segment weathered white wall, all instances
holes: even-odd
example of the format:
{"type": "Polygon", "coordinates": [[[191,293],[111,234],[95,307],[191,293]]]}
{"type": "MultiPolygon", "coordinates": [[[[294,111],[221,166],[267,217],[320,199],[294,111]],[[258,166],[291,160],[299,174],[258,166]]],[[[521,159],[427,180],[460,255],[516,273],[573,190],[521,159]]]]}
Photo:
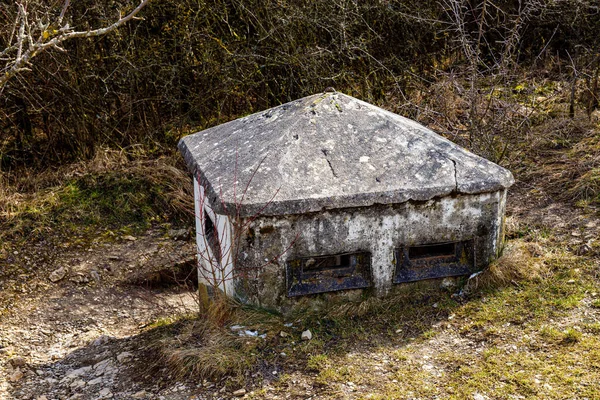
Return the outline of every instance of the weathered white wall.
{"type": "Polygon", "coordinates": [[[233,281],[234,277],[232,244],[233,240],[233,227],[229,217],[224,215],[216,214],[211,206],[208,198],[205,194],[204,189],[199,183],[197,177],[194,181],[195,212],[196,230],[196,237],[198,261],[199,265],[198,270],[199,281],[212,287],[218,288],[229,296],[235,296],[234,286],[233,281]],[[205,236],[205,223],[206,225],[204,210],[208,214],[216,228],[222,255],[221,262],[217,260],[208,244],[208,240],[205,236]]]}
{"type": "Polygon", "coordinates": [[[325,211],[317,213],[279,217],[259,217],[251,225],[250,231],[244,233],[237,272],[245,279],[236,279],[236,292],[247,301],[274,308],[285,309],[292,307],[298,298],[287,298],[286,275],[286,260],[306,257],[364,251],[371,252],[373,286],[377,295],[384,295],[392,289],[395,270],[395,249],[403,245],[418,245],[475,239],[476,266],[482,270],[496,256],[501,240],[506,191],[473,195],[461,195],[422,202],[410,202],[397,205],[386,205],[325,211]]]}
{"type": "MultiPolygon", "coordinates": [[[[215,214],[202,187],[195,178],[194,183],[198,258],[199,262],[199,280],[213,287],[217,287],[230,296],[238,296],[249,302],[282,310],[291,309],[301,298],[287,298],[286,271],[286,261],[298,258],[364,251],[371,252],[371,277],[375,294],[384,296],[394,287],[395,263],[395,249],[403,245],[420,245],[473,239],[475,243],[476,266],[481,269],[487,266],[497,255],[503,239],[503,226],[506,191],[473,195],[461,195],[422,202],[411,202],[395,205],[378,205],[370,207],[329,210],[317,213],[276,217],[251,217],[238,223],[248,223],[249,228],[242,232],[240,240],[235,239],[232,219],[228,216],[215,214]],[[222,254],[222,262],[218,263],[211,250],[204,233],[204,209],[209,214],[217,230],[222,254]],[[234,249],[231,243],[239,243],[239,249],[234,249]],[[234,258],[237,262],[234,271],[234,258]]],[[[341,292],[317,296],[345,296],[341,292]]]]}

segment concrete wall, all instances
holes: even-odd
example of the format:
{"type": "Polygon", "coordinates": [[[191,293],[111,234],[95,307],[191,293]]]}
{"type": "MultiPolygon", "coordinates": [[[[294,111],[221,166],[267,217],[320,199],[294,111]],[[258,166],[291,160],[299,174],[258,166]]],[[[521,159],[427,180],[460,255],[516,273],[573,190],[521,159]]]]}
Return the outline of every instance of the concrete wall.
{"type": "Polygon", "coordinates": [[[503,238],[503,220],[506,197],[506,191],[473,195],[460,195],[422,202],[411,202],[395,205],[378,205],[369,207],[332,210],[309,214],[272,217],[257,216],[239,220],[214,213],[201,185],[195,180],[197,238],[200,281],[220,288],[230,296],[236,296],[247,302],[284,311],[318,297],[333,299],[361,295],[363,290],[355,290],[291,298],[287,296],[286,273],[287,260],[362,251],[371,253],[371,277],[374,295],[385,295],[394,289],[395,249],[403,245],[409,246],[474,239],[476,269],[483,269],[496,257],[503,238]],[[217,263],[204,234],[206,222],[203,209],[215,224],[219,235],[222,257],[221,263],[217,263]],[[240,232],[239,240],[233,237],[236,230],[240,232]]]}
{"type": "MultiPolygon", "coordinates": [[[[286,261],[305,257],[329,255],[349,252],[368,251],[371,255],[373,292],[377,295],[386,295],[396,286],[393,282],[395,267],[395,248],[404,245],[420,245],[473,239],[475,244],[475,257],[476,269],[483,269],[496,257],[503,238],[503,220],[506,196],[506,191],[474,195],[462,195],[423,202],[334,210],[304,215],[257,218],[243,235],[237,266],[239,279],[235,281],[236,295],[249,302],[286,311],[305,299],[287,297],[286,274],[286,261]]],[[[312,295],[308,297],[324,296],[332,300],[353,294],[337,292],[325,295],[312,295]]],[[[362,290],[350,291],[361,294],[362,290]]]]}

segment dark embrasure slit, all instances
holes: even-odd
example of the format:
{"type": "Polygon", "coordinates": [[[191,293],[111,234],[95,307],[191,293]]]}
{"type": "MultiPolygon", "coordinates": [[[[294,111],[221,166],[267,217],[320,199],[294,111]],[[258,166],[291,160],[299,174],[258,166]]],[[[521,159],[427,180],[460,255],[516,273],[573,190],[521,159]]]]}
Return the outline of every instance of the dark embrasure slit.
{"type": "Polygon", "coordinates": [[[476,271],[475,252],[475,241],[473,239],[463,241],[425,244],[424,245],[404,246],[397,248],[395,252],[396,270],[394,276],[394,283],[399,283],[454,276],[459,276],[469,274],[476,271]]]}
{"type": "Polygon", "coordinates": [[[409,248],[409,257],[411,260],[414,259],[434,257],[447,256],[454,256],[456,252],[456,243],[444,243],[442,244],[438,244],[419,246],[413,246],[409,248]]]}
{"type": "Polygon", "coordinates": [[[287,261],[287,277],[288,297],[342,290],[364,288],[371,286],[370,271],[371,255],[367,252],[353,253],[308,257],[287,261]]]}
{"type": "Polygon", "coordinates": [[[222,259],[220,244],[217,230],[214,223],[205,209],[204,211],[204,225],[205,223],[204,232],[204,236],[207,243],[206,243],[210,248],[213,256],[218,263],[221,263],[222,259]]]}

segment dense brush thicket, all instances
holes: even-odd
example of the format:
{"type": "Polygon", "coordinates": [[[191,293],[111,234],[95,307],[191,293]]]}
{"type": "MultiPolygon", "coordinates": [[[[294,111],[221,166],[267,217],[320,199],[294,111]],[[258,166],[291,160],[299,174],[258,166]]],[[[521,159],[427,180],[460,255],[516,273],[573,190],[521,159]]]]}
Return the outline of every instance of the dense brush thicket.
{"type": "MultiPolygon", "coordinates": [[[[149,149],[172,146],[180,135],[323,90],[328,86],[377,104],[408,104],[411,88],[434,81],[440,72],[458,74],[506,74],[517,65],[543,68],[550,57],[564,66],[589,62],[599,50],[600,8],[595,0],[512,0],[500,1],[478,0],[321,0],[154,0],[142,11],[143,20],[132,21],[115,33],[94,39],[77,39],[66,43],[65,52],[50,51],[36,57],[29,72],[24,72],[7,83],[0,95],[0,166],[5,169],[34,161],[39,165],[92,156],[98,146],[122,147],[142,142],[149,149]]],[[[112,0],[84,0],[71,3],[67,18],[79,30],[104,26],[115,20],[124,2],[112,0]]],[[[11,1],[0,5],[0,50],[4,48],[17,11],[11,1]]],[[[32,18],[50,18],[60,13],[62,2],[47,0],[29,4],[32,18]]],[[[559,73],[571,73],[568,68],[562,68],[559,73]]]]}

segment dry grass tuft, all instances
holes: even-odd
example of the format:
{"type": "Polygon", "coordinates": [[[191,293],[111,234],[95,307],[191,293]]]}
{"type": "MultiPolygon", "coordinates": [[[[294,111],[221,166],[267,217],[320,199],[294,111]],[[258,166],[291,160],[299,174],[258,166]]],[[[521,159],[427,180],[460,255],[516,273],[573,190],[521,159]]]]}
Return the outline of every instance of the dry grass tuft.
{"type": "Polygon", "coordinates": [[[179,379],[190,376],[202,379],[218,379],[226,375],[241,375],[252,363],[252,358],[248,351],[243,351],[244,343],[225,328],[212,323],[209,319],[187,321],[176,327],[181,330],[176,334],[162,339],[157,347],[159,352],[159,362],[170,370],[172,375],[179,379]]]}
{"type": "Polygon", "coordinates": [[[255,361],[255,356],[252,351],[258,342],[254,337],[250,339],[238,336],[228,328],[229,323],[244,313],[240,306],[229,299],[211,303],[204,316],[181,320],[165,327],[162,336],[151,346],[154,350],[155,364],[167,368],[174,377],[178,379],[189,377],[217,380],[225,376],[236,377],[243,376],[244,372],[251,368],[255,361]]]}
{"type": "Polygon", "coordinates": [[[519,285],[519,282],[538,281],[543,278],[549,273],[540,258],[543,251],[542,247],[536,243],[525,242],[520,240],[514,240],[507,244],[501,257],[494,262],[485,270],[480,274],[468,281],[463,290],[467,293],[474,290],[487,288],[500,287],[512,284],[519,285]]]}

